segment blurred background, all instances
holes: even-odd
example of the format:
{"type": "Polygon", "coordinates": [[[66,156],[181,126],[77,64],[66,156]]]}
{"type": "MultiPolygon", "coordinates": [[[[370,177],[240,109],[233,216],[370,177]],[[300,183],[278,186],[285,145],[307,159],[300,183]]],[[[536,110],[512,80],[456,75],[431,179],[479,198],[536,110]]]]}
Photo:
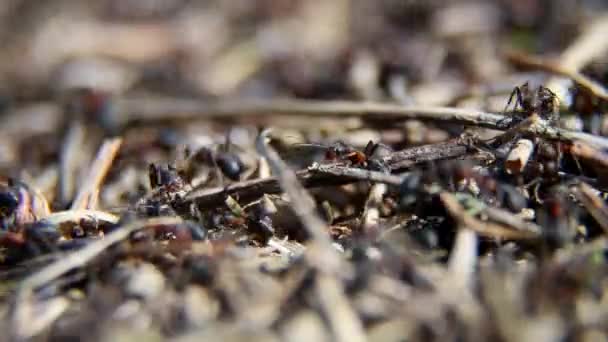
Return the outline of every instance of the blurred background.
{"type": "Polygon", "coordinates": [[[511,72],[501,57],[501,50],[511,48],[545,54],[559,53],[575,38],[584,24],[607,9],[608,2],[600,0],[502,0],[490,1],[388,0],[372,1],[350,0],[260,0],[204,1],[182,0],[104,0],[88,2],[73,0],[30,1],[24,0],[8,0],[0,2],[0,92],[3,108],[25,101],[56,99],[76,88],[92,88],[112,94],[138,93],[204,97],[246,96],[251,97],[355,98],[380,99],[387,96],[386,89],[404,82],[407,97],[421,103],[446,102],[475,82],[490,82],[511,72]],[[433,89],[431,97],[424,90],[433,89]]]}

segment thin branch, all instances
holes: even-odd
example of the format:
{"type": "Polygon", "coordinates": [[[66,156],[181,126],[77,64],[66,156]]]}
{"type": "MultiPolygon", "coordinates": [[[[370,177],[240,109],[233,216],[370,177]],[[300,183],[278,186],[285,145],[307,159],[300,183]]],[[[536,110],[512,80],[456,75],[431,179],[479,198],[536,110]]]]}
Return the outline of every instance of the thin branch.
{"type": "Polygon", "coordinates": [[[273,173],[277,175],[278,181],[285,192],[290,198],[291,207],[309,233],[312,241],[305,253],[306,258],[316,269],[320,270],[316,277],[317,292],[322,310],[329,320],[330,326],[336,341],[365,341],[365,333],[361,322],[345,295],[343,286],[340,279],[336,276],[344,271],[341,266],[341,259],[331,244],[327,224],[317,215],[314,199],[300,184],[295,173],[291,171],[275,150],[267,144],[267,138],[269,134],[269,129],[260,134],[256,142],[257,151],[265,157],[273,173]]]}
{"type": "Polygon", "coordinates": [[[289,169],[288,167],[275,150],[267,144],[267,140],[269,133],[268,130],[261,133],[257,140],[256,145],[258,152],[266,158],[272,171],[276,176],[278,182],[283,190],[290,198],[291,205],[296,215],[301,220],[303,225],[307,230],[312,240],[322,248],[327,249],[332,249],[327,227],[326,223],[317,215],[314,198],[301,186],[296,173],[289,169]]]}
{"type": "Polygon", "coordinates": [[[17,337],[22,337],[27,334],[28,329],[24,326],[23,322],[28,322],[27,311],[29,307],[26,303],[31,299],[34,291],[64,275],[70,271],[84,266],[103,252],[113,245],[128,238],[133,232],[143,229],[148,226],[180,224],[182,220],[178,218],[161,217],[136,221],[126,225],[120,229],[115,230],[101,239],[91,243],[79,250],[68,254],[26,278],[22,281],[18,288],[12,314],[12,326],[17,337]]]}
{"type": "Polygon", "coordinates": [[[66,222],[78,222],[83,219],[94,221],[106,222],[111,223],[117,223],[119,219],[118,217],[112,214],[101,211],[93,210],[70,210],[66,211],[55,212],[45,217],[43,221],[55,225],[60,225],[66,222]]]}
{"type": "Polygon", "coordinates": [[[426,162],[459,157],[465,155],[468,148],[457,139],[454,139],[449,141],[433,144],[418,146],[394,152],[387,156],[383,160],[392,170],[412,168],[412,166],[426,162]]]}
{"type": "Polygon", "coordinates": [[[582,183],[578,185],[574,192],[575,196],[583,205],[604,231],[604,233],[608,235],[608,208],[602,199],[595,193],[593,188],[587,184],[582,182],[582,183]]]}
{"type": "Polygon", "coordinates": [[[535,147],[534,141],[527,139],[519,139],[509,153],[504,163],[505,165],[506,172],[510,174],[520,174],[524,169],[527,164],[532,153],[535,147]]]}
{"type": "Polygon", "coordinates": [[[596,165],[601,167],[608,168],[608,154],[604,152],[599,150],[588,144],[579,141],[575,141],[570,148],[569,151],[574,157],[582,159],[590,162],[596,165]]]}
{"type": "Polygon", "coordinates": [[[362,342],[367,340],[362,323],[357,313],[352,307],[348,298],[346,297],[342,283],[338,279],[327,274],[322,273],[317,275],[315,283],[316,291],[317,296],[324,314],[327,318],[335,341],[342,342],[362,342]]]}
{"type": "Polygon", "coordinates": [[[307,169],[312,173],[329,175],[337,177],[346,177],[347,179],[368,181],[387,184],[397,186],[401,185],[402,177],[396,175],[388,174],[382,172],[352,167],[348,167],[343,165],[331,164],[326,165],[320,164],[315,164],[307,169]]]}
{"type": "Polygon", "coordinates": [[[606,33],[608,30],[608,15],[605,14],[596,18],[588,27],[584,29],[580,36],[575,39],[572,44],[561,53],[560,60],[560,65],[571,70],[579,70],[593,60],[605,56],[608,52],[608,37],[606,33]]]}
{"type": "Polygon", "coordinates": [[[387,184],[377,183],[371,186],[364,208],[361,219],[363,230],[366,234],[374,235],[378,232],[378,228],[380,216],[380,212],[379,208],[382,204],[383,196],[387,193],[388,189],[387,184]]]}
{"type": "MultiPolygon", "coordinates": [[[[117,125],[125,125],[133,122],[179,120],[242,118],[248,120],[256,117],[280,115],[322,118],[332,117],[339,118],[358,117],[365,120],[374,121],[395,121],[413,119],[448,122],[500,130],[507,130],[517,123],[513,117],[471,109],[447,107],[426,107],[408,106],[386,103],[342,101],[284,100],[261,100],[241,101],[235,100],[213,104],[206,101],[150,98],[140,99],[131,98],[118,100],[117,106],[122,109],[114,112],[127,114],[109,120],[117,120],[117,125]]],[[[579,139],[608,149],[608,139],[603,138],[584,133],[555,128],[545,122],[541,127],[528,127],[527,132],[549,139],[573,140],[579,139]]]]}
{"type": "Polygon", "coordinates": [[[507,228],[502,225],[490,222],[485,222],[475,218],[466,212],[453,194],[446,192],[440,194],[441,200],[450,214],[458,221],[462,222],[465,227],[474,231],[479,235],[488,237],[520,240],[533,239],[537,238],[537,234],[534,234],[528,231],[519,231],[507,228]]]}
{"type": "Polygon", "coordinates": [[[532,222],[527,221],[517,216],[512,213],[500,208],[490,206],[486,206],[483,210],[483,214],[487,215],[487,218],[493,221],[510,227],[516,230],[530,233],[539,236],[543,228],[532,222]]]}
{"type": "Polygon", "coordinates": [[[75,178],[76,171],[82,159],[82,145],[85,140],[85,130],[84,125],[80,122],[76,121],[71,124],[68,129],[61,148],[59,168],[58,200],[59,200],[63,208],[73,198],[75,186],[75,178]]]}
{"type": "Polygon", "coordinates": [[[54,263],[25,279],[19,287],[19,291],[24,291],[35,290],[61,276],[69,271],[85,265],[94,258],[111,246],[125,239],[133,232],[143,229],[148,226],[174,225],[182,222],[181,218],[171,217],[160,217],[135,221],[121,228],[114,231],[107,235],[102,239],[96,241],[79,250],[69,254],[54,263]]]}
{"type": "MultiPolygon", "coordinates": [[[[342,185],[359,180],[385,183],[391,185],[399,185],[401,181],[400,177],[379,172],[336,164],[324,165],[320,164],[308,169],[296,172],[296,177],[303,187],[307,188],[332,185],[342,185]]],[[[247,200],[259,197],[266,193],[271,194],[282,192],[276,178],[265,178],[244,181],[231,184],[225,187],[221,187],[202,189],[195,188],[184,197],[184,204],[194,202],[203,207],[222,203],[227,195],[247,200]]],[[[411,167],[424,162],[445,159],[449,157],[457,157],[465,154],[467,150],[455,140],[452,141],[410,148],[394,152],[383,160],[390,169],[402,169],[411,167]]]]}
{"type": "Polygon", "coordinates": [[[387,103],[343,101],[284,100],[252,100],[244,101],[234,100],[223,102],[213,103],[197,100],[165,98],[126,98],[117,100],[115,104],[120,110],[115,112],[122,114],[113,119],[120,125],[126,125],[132,122],[178,120],[241,118],[251,119],[252,116],[273,116],[277,115],[318,117],[322,118],[333,117],[357,117],[367,120],[390,120],[421,119],[443,121],[499,129],[507,129],[512,119],[502,115],[470,109],[443,107],[428,107],[404,106],[387,103]]]}
{"type": "Polygon", "coordinates": [[[561,64],[549,61],[542,58],[526,54],[522,52],[515,52],[511,51],[506,53],[507,58],[513,63],[522,67],[530,68],[542,70],[558,75],[566,77],[571,79],[580,86],[588,91],[595,96],[604,100],[608,101],[608,91],[600,84],[587,77],[576,70],[561,65],[561,64]]]}
{"type": "Polygon", "coordinates": [[[100,148],[93,163],[90,168],[84,183],[73,202],[71,208],[72,210],[83,209],[87,209],[92,196],[96,194],[104,179],[122,143],[122,138],[113,138],[105,141],[100,148]]]}

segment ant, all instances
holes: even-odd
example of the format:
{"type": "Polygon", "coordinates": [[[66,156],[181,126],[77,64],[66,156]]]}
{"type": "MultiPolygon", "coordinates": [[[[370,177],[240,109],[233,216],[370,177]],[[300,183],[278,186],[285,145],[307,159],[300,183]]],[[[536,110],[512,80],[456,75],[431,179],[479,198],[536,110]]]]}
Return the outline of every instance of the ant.
{"type": "Polygon", "coordinates": [[[523,85],[515,87],[511,93],[508,101],[503,112],[506,112],[515,97],[514,110],[515,112],[519,106],[522,110],[528,116],[535,114],[550,122],[555,122],[559,120],[559,100],[556,94],[548,88],[541,85],[534,91],[530,89],[529,82],[525,82],[523,85]]]}
{"type": "Polygon", "coordinates": [[[448,162],[440,165],[438,172],[442,182],[447,182],[446,186],[454,185],[466,180],[474,180],[479,189],[481,195],[492,202],[495,201],[497,205],[506,207],[516,212],[520,211],[527,206],[527,200],[523,194],[516,189],[513,185],[500,181],[491,175],[477,171],[471,164],[464,162],[448,162]]]}
{"type": "Polygon", "coordinates": [[[223,150],[215,151],[209,147],[202,147],[194,152],[190,152],[187,148],[186,153],[186,158],[182,168],[180,168],[180,173],[186,180],[191,181],[194,179],[197,169],[201,166],[213,167],[220,182],[222,181],[222,175],[233,181],[239,181],[246,168],[245,164],[237,154],[223,150]]]}
{"type": "Polygon", "coordinates": [[[488,201],[493,202],[497,205],[508,208],[516,212],[520,211],[527,206],[527,199],[512,185],[499,181],[492,176],[475,170],[472,164],[461,161],[457,162],[450,161],[438,164],[440,165],[430,164],[431,170],[424,173],[420,170],[414,171],[408,174],[401,185],[400,190],[400,198],[402,205],[406,207],[424,202],[424,197],[428,195],[430,191],[424,188],[432,184],[437,184],[440,188],[454,191],[459,189],[458,184],[473,180],[479,189],[479,195],[488,201]]]}
{"type": "Polygon", "coordinates": [[[180,188],[183,184],[183,182],[176,169],[176,168],[171,165],[162,166],[151,163],[148,168],[148,174],[151,188],[165,187],[174,188],[180,188]]]}
{"type": "Polygon", "coordinates": [[[227,133],[225,143],[212,146],[204,146],[193,149],[189,146],[186,146],[181,157],[177,162],[177,166],[178,174],[189,184],[193,186],[199,185],[202,179],[206,179],[207,174],[206,171],[212,169],[215,173],[216,178],[222,185],[225,177],[233,181],[240,181],[244,173],[249,169],[247,165],[243,160],[239,154],[229,151],[230,147],[234,146],[230,140],[230,132],[227,133]],[[201,173],[204,169],[204,177],[200,178],[201,173]]]}
{"type": "MultiPolygon", "coordinates": [[[[534,92],[527,81],[522,85],[514,88],[505,107],[504,112],[505,112],[515,97],[514,111],[517,111],[518,105],[522,110],[521,112],[529,117],[536,115],[552,124],[559,124],[559,111],[560,103],[556,94],[548,88],[540,85],[534,92]]],[[[556,144],[547,142],[543,144],[546,151],[554,150],[558,153],[545,153],[540,164],[544,164],[549,171],[553,171],[558,169],[562,159],[562,148],[560,140],[558,135],[558,141],[556,144]]]]}
{"type": "Polygon", "coordinates": [[[354,166],[366,167],[373,170],[384,171],[388,172],[388,168],[380,159],[392,150],[388,147],[380,143],[375,143],[370,140],[367,144],[363,151],[357,150],[341,142],[338,142],[327,148],[325,159],[335,161],[343,161],[348,160],[354,166]]]}

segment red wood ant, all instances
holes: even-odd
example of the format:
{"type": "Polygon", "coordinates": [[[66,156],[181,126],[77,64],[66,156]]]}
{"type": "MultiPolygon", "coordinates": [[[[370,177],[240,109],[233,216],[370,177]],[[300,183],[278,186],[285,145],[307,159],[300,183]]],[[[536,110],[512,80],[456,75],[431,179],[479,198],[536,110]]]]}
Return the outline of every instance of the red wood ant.
{"type": "Polygon", "coordinates": [[[380,159],[390,151],[390,148],[385,145],[379,143],[375,143],[370,140],[363,151],[357,150],[341,142],[336,143],[326,149],[325,160],[338,161],[349,161],[353,166],[366,167],[375,170],[388,172],[388,169],[380,159]]]}

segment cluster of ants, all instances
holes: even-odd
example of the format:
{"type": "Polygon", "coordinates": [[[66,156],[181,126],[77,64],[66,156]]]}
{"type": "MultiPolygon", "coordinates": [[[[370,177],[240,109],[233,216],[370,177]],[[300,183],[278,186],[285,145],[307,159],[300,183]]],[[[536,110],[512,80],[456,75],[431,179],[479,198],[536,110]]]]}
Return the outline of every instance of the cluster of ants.
{"type": "MultiPolygon", "coordinates": [[[[528,137],[535,140],[537,148],[534,156],[526,166],[524,171],[517,175],[509,174],[500,162],[495,164],[493,168],[480,168],[465,161],[440,161],[406,173],[398,195],[402,208],[422,207],[433,208],[434,195],[428,191],[429,185],[436,184],[449,191],[464,191],[462,184],[474,182],[478,189],[477,195],[484,201],[517,212],[529,206],[534,199],[545,206],[540,209],[548,215],[539,215],[547,222],[538,222],[545,226],[554,225],[563,218],[568,210],[567,203],[563,196],[547,191],[548,195],[540,199],[540,186],[552,186],[559,183],[559,171],[563,166],[562,146],[560,142],[545,141],[536,137],[528,137]],[[535,184],[534,197],[521,190],[535,184]]],[[[232,144],[228,141],[218,149],[203,147],[193,151],[186,151],[184,159],[176,165],[161,166],[153,164],[149,165],[149,179],[151,188],[159,193],[172,194],[182,192],[192,183],[197,168],[203,166],[214,172],[221,185],[226,177],[230,182],[243,180],[247,167],[239,154],[229,151],[232,144]]],[[[557,124],[559,120],[559,102],[556,95],[548,88],[541,86],[533,90],[527,83],[514,89],[509,98],[505,111],[515,99],[513,113],[516,124],[532,116],[537,116],[553,124],[557,124]]],[[[349,166],[387,173],[391,173],[383,158],[392,152],[390,148],[382,144],[370,141],[362,151],[339,141],[329,146],[316,145],[325,150],[324,156],[325,162],[344,163],[349,166]]],[[[45,248],[33,247],[39,245],[42,238],[31,233],[32,229],[23,228],[20,233],[6,227],[21,209],[15,186],[6,186],[0,193],[0,214],[4,228],[0,243],[4,249],[20,247],[24,252],[19,257],[40,253],[45,248]]],[[[164,229],[159,235],[201,240],[205,235],[201,229],[185,226],[168,231],[164,229]]],[[[151,216],[174,214],[170,197],[160,197],[156,204],[154,210],[147,210],[145,214],[151,216]]],[[[60,234],[49,234],[48,230],[35,229],[48,235],[44,237],[46,247],[60,239],[60,234]]],[[[496,151],[500,149],[491,141],[481,146],[491,150],[497,157],[501,157],[496,151]]],[[[269,215],[263,215],[251,221],[262,222],[269,215]]]]}

